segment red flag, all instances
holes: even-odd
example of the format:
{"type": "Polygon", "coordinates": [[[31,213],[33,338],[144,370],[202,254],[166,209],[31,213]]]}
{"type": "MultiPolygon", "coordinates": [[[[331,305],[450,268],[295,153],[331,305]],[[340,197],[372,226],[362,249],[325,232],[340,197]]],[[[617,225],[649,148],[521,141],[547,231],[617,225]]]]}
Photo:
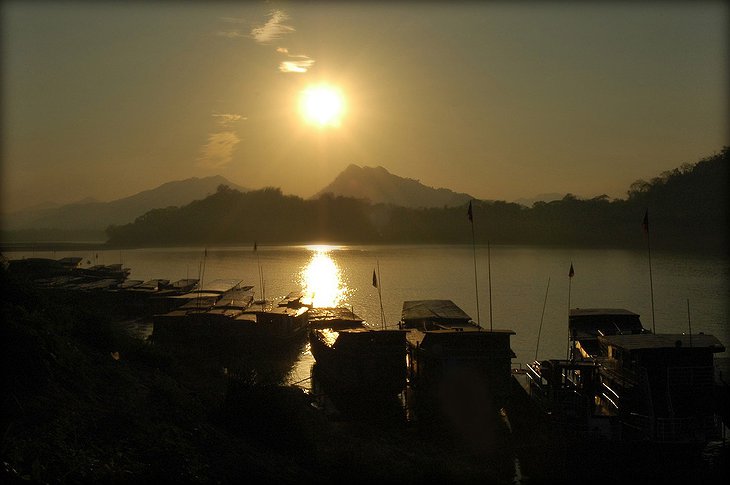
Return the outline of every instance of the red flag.
{"type": "Polygon", "coordinates": [[[376,272],[377,271],[373,270],[372,283],[373,286],[377,288],[378,287],[378,283],[377,279],[376,272]]]}
{"type": "Polygon", "coordinates": [[[473,223],[473,218],[472,205],[472,201],[469,202],[468,213],[468,217],[469,221],[473,223]]]}
{"type": "Polygon", "coordinates": [[[571,263],[568,276],[571,278],[573,277],[575,273],[574,270],[572,263],[571,263]]]}
{"type": "Polygon", "coordinates": [[[646,209],[645,215],[643,219],[642,226],[644,232],[648,234],[649,230],[649,226],[648,209],[646,209]]]}

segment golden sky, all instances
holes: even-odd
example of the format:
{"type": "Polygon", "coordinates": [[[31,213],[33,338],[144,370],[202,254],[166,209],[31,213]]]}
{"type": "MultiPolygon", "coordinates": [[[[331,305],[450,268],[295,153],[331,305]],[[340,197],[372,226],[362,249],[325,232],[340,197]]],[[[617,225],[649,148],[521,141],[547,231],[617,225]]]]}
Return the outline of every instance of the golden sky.
{"type": "Polygon", "coordinates": [[[622,197],[632,182],[715,153],[728,143],[727,46],[728,7],[722,2],[588,2],[587,6],[575,2],[357,3],[250,2],[54,3],[9,1],[2,4],[2,209],[13,210],[47,201],[69,202],[88,197],[111,201],[172,180],[220,174],[245,187],[276,186],[305,198],[317,192],[349,164],[384,166],[393,173],[487,199],[511,200],[551,192],[622,197]],[[340,91],[344,109],[337,123],[320,126],[303,116],[300,95],[312,85],[326,85],[340,91]]]}

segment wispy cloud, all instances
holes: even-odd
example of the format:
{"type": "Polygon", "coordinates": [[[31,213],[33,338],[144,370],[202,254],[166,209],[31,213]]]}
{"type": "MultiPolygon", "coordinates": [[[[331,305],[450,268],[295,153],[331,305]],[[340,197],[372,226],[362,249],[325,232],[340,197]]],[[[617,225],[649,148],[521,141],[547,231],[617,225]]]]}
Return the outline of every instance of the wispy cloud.
{"type": "Polygon", "coordinates": [[[290,54],[288,49],[284,47],[278,47],[276,51],[287,56],[288,60],[282,61],[279,65],[279,71],[286,73],[305,73],[316,61],[305,55],[294,55],[290,54]]]}
{"type": "Polygon", "coordinates": [[[306,58],[308,59],[289,61],[284,61],[280,63],[279,68],[280,71],[286,73],[304,73],[316,62],[312,59],[306,58]]]}
{"type": "Polygon", "coordinates": [[[243,120],[248,119],[239,114],[231,113],[214,113],[212,116],[216,119],[218,124],[223,127],[230,127],[234,123],[243,120]]]}
{"type": "Polygon", "coordinates": [[[200,157],[197,160],[199,166],[210,169],[220,168],[229,164],[232,159],[233,152],[236,146],[240,141],[239,137],[232,131],[224,131],[226,132],[211,133],[208,138],[208,142],[202,148],[200,157]]]}
{"type": "Polygon", "coordinates": [[[248,37],[248,35],[244,33],[239,30],[228,30],[224,31],[220,31],[216,32],[216,35],[219,36],[231,39],[248,37]]]}
{"type": "Polygon", "coordinates": [[[281,38],[285,34],[295,31],[294,27],[287,25],[284,23],[289,17],[287,13],[280,9],[273,9],[268,15],[268,20],[262,25],[253,28],[250,33],[251,37],[257,42],[263,44],[267,44],[274,40],[281,38]]]}

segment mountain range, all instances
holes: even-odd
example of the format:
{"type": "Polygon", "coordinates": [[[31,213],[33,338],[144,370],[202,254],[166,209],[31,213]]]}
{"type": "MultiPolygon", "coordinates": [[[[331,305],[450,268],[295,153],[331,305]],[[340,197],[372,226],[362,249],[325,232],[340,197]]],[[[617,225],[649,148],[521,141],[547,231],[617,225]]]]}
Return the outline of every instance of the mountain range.
{"type": "Polygon", "coordinates": [[[325,194],[363,199],[375,204],[380,203],[412,208],[427,207],[450,207],[463,205],[474,198],[468,194],[455,192],[445,188],[434,188],[425,185],[416,180],[402,177],[392,174],[382,166],[374,167],[361,167],[352,163],[328,185],[318,192],[313,198],[318,198],[325,194]]]}
{"type": "Polygon", "coordinates": [[[134,195],[107,202],[85,199],[74,203],[58,206],[51,203],[44,203],[38,206],[5,215],[3,225],[4,231],[16,231],[46,229],[62,229],[66,231],[102,231],[111,224],[123,224],[131,222],[151,209],[185,205],[195,200],[204,198],[215,192],[218,185],[227,185],[232,188],[242,191],[249,190],[233,183],[219,175],[201,178],[195,177],[178,181],[169,182],[152,189],[140,192],[134,195]]]}
{"type": "MultiPolygon", "coordinates": [[[[23,210],[3,215],[3,238],[19,241],[52,240],[103,239],[103,232],[109,225],[121,225],[129,223],[150,210],[183,205],[212,195],[221,184],[244,193],[249,190],[234,183],[221,175],[168,182],[155,188],[127,197],[103,203],[88,197],[70,204],[60,205],[48,201],[23,210]]],[[[312,200],[327,195],[349,197],[368,201],[373,204],[381,204],[411,208],[435,208],[463,206],[475,197],[468,194],[456,192],[449,189],[426,186],[417,180],[393,174],[383,167],[362,167],[352,163],[329,184],[314,195],[312,200]]],[[[561,199],[561,194],[543,194],[531,199],[519,199],[515,202],[528,206],[537,200],[547,201],[561,199]]]]}

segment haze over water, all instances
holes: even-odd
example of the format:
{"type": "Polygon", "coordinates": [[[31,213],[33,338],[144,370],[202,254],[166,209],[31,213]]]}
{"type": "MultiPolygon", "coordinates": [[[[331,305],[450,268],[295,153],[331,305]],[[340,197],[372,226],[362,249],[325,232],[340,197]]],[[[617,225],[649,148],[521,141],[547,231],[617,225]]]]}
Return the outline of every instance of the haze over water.
{"type": "MultiPolygon", "coordinates": [[[[451,299],[477,321],[472,246],[456,246],[258,246],[257,254],[251,247],[208,248],[204,276],[205,282],[220,278],[237,278],[254,287],[259,298],[257,255],[263,271],[267,299],[279,298],[292,291],[304,290],[317,306],[349,306],[372,327],[380,327],[378,292],[372,285],[372,273],[378,262],[386,322],[389,327],[397,326],[404,300],[433,299],[451,299]]],[[[493,328],[515,330],[511,345],[517,356],[512,362],[526,363],[534,359],[541,314],[548,278],[550,282],[538,355],[540,359],[565,357],[567,348],[568,271],[572,261],[575,271],[571,286],[571,307],[625,308],[640,314],[645,328],[652,328],[647,252],[640,250],[586,249],[561,249],[521,246],[491,246],[493,328]]],[[[652,254],[656,333],[680,333],[688,331],[687,298],[690,302],[692,332],[713,333],[727,348],[730,343],[727,333],[728,261],[722,257],[659,251],[652,254]]],[[[156,248],[97,252],[99,264],[123,263],[131,269],[130,280],[197,278],[203,255],[203,248],[156,248]]],[[[477,246],[477,269],[479,277],[479,319],[483,328],[490,328],[486,246],[477,246]]],[[[80,256],[94,262],[94,251],[59,251],[51,252],[8,252],[9,258],[80,256]]]]}

